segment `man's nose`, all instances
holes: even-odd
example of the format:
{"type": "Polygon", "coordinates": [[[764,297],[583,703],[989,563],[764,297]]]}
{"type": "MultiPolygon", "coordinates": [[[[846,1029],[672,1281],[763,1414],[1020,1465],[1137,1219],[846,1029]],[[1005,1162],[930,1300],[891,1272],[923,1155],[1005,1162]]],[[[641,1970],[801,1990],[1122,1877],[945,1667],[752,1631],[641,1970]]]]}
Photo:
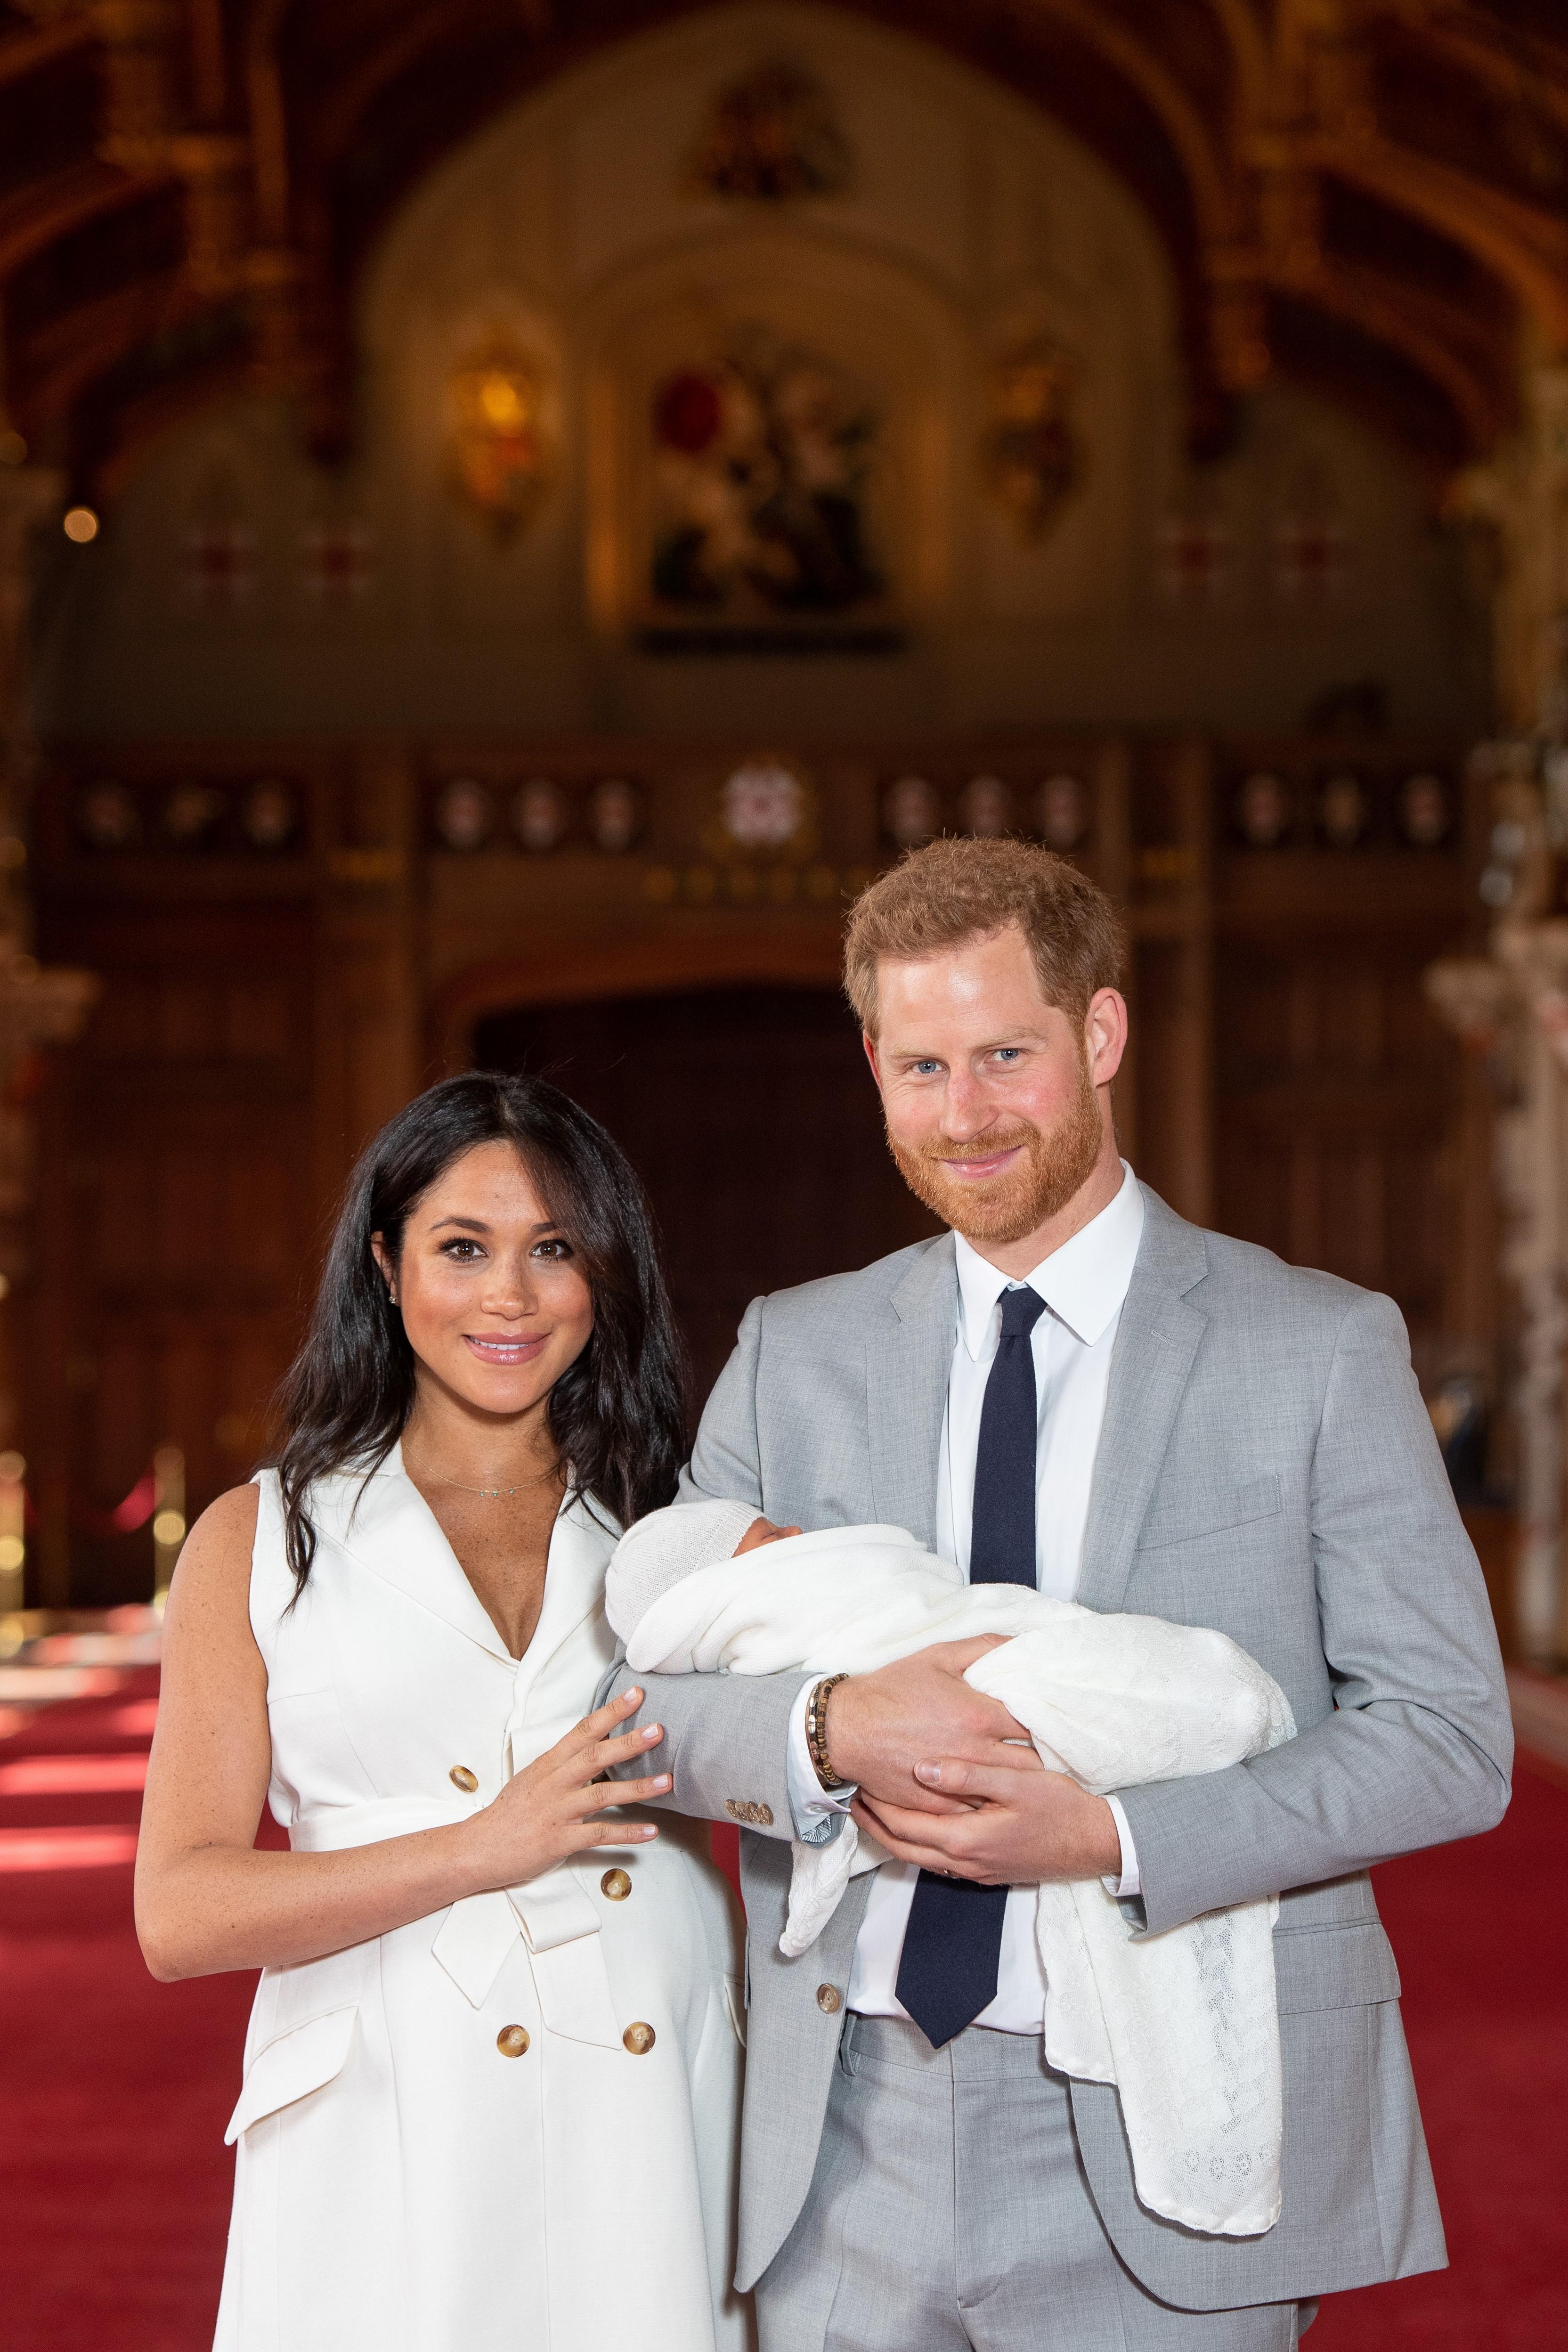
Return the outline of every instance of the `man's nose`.
{"type": "Polygon", "coordinates": [[[963,1070],[950,1073],[945,1093],[943,1127],[955,1139],[967,1140],[982,1132],[996,1116],[995,1108],[988,1099],[985,1087],[971,1074],[963,1070]]]}

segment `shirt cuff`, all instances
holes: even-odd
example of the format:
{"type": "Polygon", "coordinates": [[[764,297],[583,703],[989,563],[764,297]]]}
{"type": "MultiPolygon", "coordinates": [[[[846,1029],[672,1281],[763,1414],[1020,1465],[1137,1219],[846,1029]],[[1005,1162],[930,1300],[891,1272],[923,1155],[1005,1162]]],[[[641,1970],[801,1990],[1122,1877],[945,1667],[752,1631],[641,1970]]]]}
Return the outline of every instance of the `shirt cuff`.
{"type": "Polygon", "coordinates": [[[795,1837],[802,1843],[819,1845],[832,1842],[839,1834],[858,1785],[849,1783],[831,1792],[822,1788],[810,1757],[806,1730],[806,1718],[810,1698],[821,1677],[814,1677],[803,1684],[789,1716],[787,1738],[786,1780],[795,1837]]]}
{"type": "Polygon", "coordinates": [[[1103,1882],[1108,1891],[1117,1901],[1136,1898],[1141,1895],[1141,1880],[1137,1853],[1130,1826],[1122,1805],[1114,1795],[1105,1798],[1114,1818],[1121,1847],[1121,1870],[1119,1877],[1106,1875],[1103,1882]]]}

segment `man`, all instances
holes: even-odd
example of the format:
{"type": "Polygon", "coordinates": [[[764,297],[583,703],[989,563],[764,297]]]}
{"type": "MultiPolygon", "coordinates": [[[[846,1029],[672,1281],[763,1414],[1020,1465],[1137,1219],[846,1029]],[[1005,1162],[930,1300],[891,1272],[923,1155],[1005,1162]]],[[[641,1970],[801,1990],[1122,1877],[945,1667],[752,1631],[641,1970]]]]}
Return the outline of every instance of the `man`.
{"type": "Polygon", "coordinates": [[[742,1822],[750,2021],[738,2284],[757,2287],[763,2352],[1284,2352],[1326,2292],[1442,2265],[1444,2246],[1397,2010],[1398,1979],[1365,1872],[1373,1861],[1493,1826],[1506,1807],[1512,1739],[1483,1582],[1447,1486],[1396,1310],[1387,1300],[1184,1223],[1119,1161],[1110,1097],[1127,1034],[1116,924],[1103,895],[1061,859],[1017,842],[941,841],[914,855],[864,893],[850,917],[845,973],[901,1173],[952,1231],[866,1268],[754,1302],[704,1415],[684,1492],[743,1500],[779,1523],[897,1522],[984,1580],[1019,1580],[1090,1605],[1219,1628],[1258,1658],[1288,1693],[1299,1736],[1232,1770],[1095,1798],[1040,1765],[1011,1717],[961,1680],[981,1644],[947,1645],[853,1679],[648,1676],[644,1714],[662,1722],[678,1810],[742,1822]],[[1042,2058],[1043,1980],[1030,1926],[1037,1884],[1101,1874],[1140,1934],[1281,1892],[1275,1948],[1285,2087],[1282,2218],[1257,2238],[1203,2237],[1139,2206],[1114,2088],[1060,2077],[1042,2058]],[[835,1835],[845,1806],[897,1859],[852,1885],[817,1947],[793,1961],[777,1950],[789,1878],[789,1838],[835,1835]]]}

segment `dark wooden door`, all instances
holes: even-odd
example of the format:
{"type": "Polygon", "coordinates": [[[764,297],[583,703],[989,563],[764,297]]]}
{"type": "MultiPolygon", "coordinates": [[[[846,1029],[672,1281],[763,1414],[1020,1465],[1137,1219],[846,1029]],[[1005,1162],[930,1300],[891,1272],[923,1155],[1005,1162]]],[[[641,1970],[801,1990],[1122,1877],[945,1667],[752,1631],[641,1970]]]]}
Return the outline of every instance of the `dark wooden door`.
{"type": "Polygon", "coordinates": [[[478,1065],[550,1077],[615,1135],[644,1181],[662,1231],[675,1305],[691,1349],[699,1404],[726,1360],[747,1303],[758,1294],[860,1266],[939,1229],[905,1190],[887,1155],[878,1102],[852,1019],[835,991],[758,986],[508,1010],[484,1019],[475,1032],[478,1065]]]}

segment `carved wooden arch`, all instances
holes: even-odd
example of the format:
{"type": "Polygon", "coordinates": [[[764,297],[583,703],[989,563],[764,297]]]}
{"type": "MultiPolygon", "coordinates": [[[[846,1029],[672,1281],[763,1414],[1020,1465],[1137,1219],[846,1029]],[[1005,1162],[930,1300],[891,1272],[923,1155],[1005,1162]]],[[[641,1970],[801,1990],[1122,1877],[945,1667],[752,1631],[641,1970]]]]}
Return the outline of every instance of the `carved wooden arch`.
{"type": "MultiPolygon", "coordinates": [[[[1042,108],[1097,152],[1153,214],[1176,268],[1194,419],[1222,417],[1225,395],[1268,368],[1266,297],[1271,289],[1379,341],[1424,379],[1452,419],[1427,454],[1451,465],[1456,443],[1479,455],[1513,408],[1522,319],[1545,353],[1568,346],[1568,37],[1520,25],[1507,0],[1458,0],[1437,11],[1394,0],[1021,0],[1006,11],[977,11],[961,0],[829,0],[829,4],[947,50],[1042,108]],[[1313,272],[1312,219],[1325,173],[1361,187],[1474,261],[1500,305],[1490,355],[1478,348],[1466,297],[1404,261],[1313,272]],[[1500,148],[1444,126],[1442,89],[1471,85],[1495,106],[1528,105],[1557,173],[1533,182],[1500,148]],[[1386,61],[1410,54],[1437,77],[1437,113],[1400,111],[1386,61]]],[[[366,0],[349,12],[285,0],[166,0],[136,8],[88,6],[83,0],[18,0],[0,27],[0,147],[19,121],[28,158],[0,205],[0,282],[6,294],[33,268],[32,291],[3,337],[9,379],[0,394],[25,431],[75,435],[78,477],[113,462],[119,412],[158,372],[189,364],[164,332],[164,289],[139,306],[135,287],[167,271],[165,252],[136,259],[135,206],[161,186],[183,187],[189,244],[183,299],[249,312],[257,381],[308,391],[322,438],[348,431],[353,360],[348,322],[356,270],[392,205],[441,153],[501,109],[605,47],[720,0],[366,0]],[[49,98],[48,76],[93,70],[102,89],[97,125],[49,98]],[[71,237],[72,260],[57,283],[40,284],[35,266],[71,237]]],[[[189,403],[171,382],[167,412],[189,403]]]]}
{"type": "Polygon", "coordinates": [[[841,927],[837,919],[800,918],[765,920],[714,912],[694,925],[680,917],[628,940],[594,935],[531,954],[477,961],[453,973],[434,990],[427,1004],[427,1058],[436,1076],[445,1076],[471,1066],[474,1027],[486,1014],[509,1008],[670,992],[762,985],[837,989],[841,976],[841,927]]]}

